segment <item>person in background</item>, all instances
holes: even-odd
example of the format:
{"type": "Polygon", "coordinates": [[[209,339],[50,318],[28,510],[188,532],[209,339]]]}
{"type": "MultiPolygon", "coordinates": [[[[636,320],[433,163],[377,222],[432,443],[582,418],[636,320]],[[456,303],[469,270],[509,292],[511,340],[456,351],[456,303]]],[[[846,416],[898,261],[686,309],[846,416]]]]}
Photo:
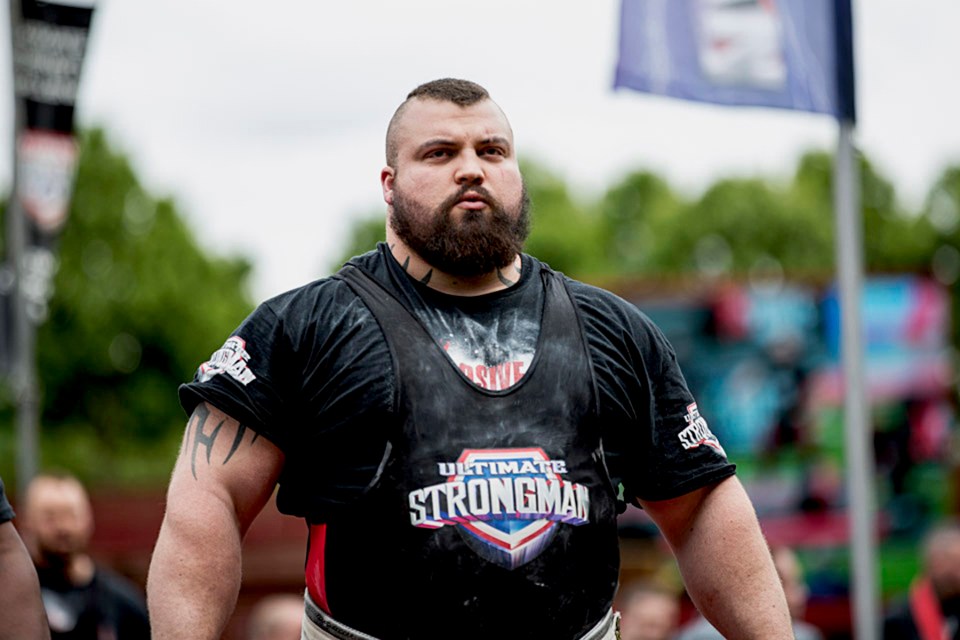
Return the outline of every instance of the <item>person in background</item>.
{"type": "Polygon", "coordinates": [[[680,604],[678,594],[672,590],[654,581],[641,579],[625,584],[617,596],[615,607],[620,612],[620,640],[670,640],[678,629],[680,621],[680,604]]]}
{"type": "MultiPolygon", "coordinates": [[[[798,557],[792,548],[780,545],[774,547],[771,551],[776,569],[783,586],[791,616],[795,640],[823,640],[823,635],[817,627],[803,620],[808,600],[809,592],[798,557]]],[[[723,636],[707,621],[701,617],[697,617],[681,629],[674,640],[722,640],[723,636]]]]}
{"type": "Polygon", "coordinates": [[[921,544],[921,570],[911,584],[906,598],[890,603],[884,617],[883,640],[960,640],[960,520],[948,519],[936,524],[926,535],[921,544]]]}
{"type": "Polygon", "coordinates": [[[300,640],[302,620],[304,615],[304,601],[302,595],[286,594],[276,594],[263,597],[252,609],[246,626],[247,630],[245,640],[300,640]]]}
{"type": "Polygon", "coordinates": [[[0,640],[49,640],[50,635],[40,594],[39,582],[30,556],[13,522],[15,514],[6,496],[2,479],[0,479],[0,613],[0,640]]]}
{"type": "Polygon", "coordinates": [[[97,564],[87,551],[94,528],[93,512],[86,490],[77,478],[66,474],[40,474],[27,485],[22,512],[24,537],[31,551],[39,578],[43,600],[53,640],[146,640],[150,638],[150,628],[144,599],[136,587],[123,577],[97,564]]]}

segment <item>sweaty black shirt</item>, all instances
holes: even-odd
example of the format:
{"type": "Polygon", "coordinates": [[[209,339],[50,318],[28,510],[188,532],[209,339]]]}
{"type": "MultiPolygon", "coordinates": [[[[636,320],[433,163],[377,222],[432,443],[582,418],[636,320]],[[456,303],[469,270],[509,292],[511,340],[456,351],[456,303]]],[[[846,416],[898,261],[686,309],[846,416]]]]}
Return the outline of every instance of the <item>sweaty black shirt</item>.
{"type": "MultiPolygon", "coordinates": [[[[548,376],[533,366],[542,350],[547,281],[561,282],[570,311],[561,332],[570,357],[553,357],[551,384],[585,390],[591,406],[580,433],[569,442],[582,442],[583,451],[533,446],[537,442],[513,442],[504,430],[505,453],[496,453],[488,432],[504,428],[496,421],[463,414],[484,444],[477,450],[466,447],[461,457],[436,459],[441,474],[463,487],[425,488],[429,495],[412,492],[392,520],[381,511],[357,508],[383,488],[382,478],[395,479],[412,437],[397,438],[406,407],[396,365],[397,339],[391,345],[367,304],[340,278],[326,278],[264,302],[181,390],[181,402],[188,412],[205,399],[278,445],[287,455],[277,503],[281,511],[305,517],[312,524],[308,579],[323,565],[323,607],[345,623],[383,638],[430,637],[431,620],[458,627],[446,629],[459,637],[480,637],[504,622],[519,611],[529,620],[564,619],[550,637],[579,637],[611,603],[615,586],[615,538],[611,543],[610,495],[622,482],[625,498],[666,499],[688,492],[734,473],[687,389],[671,348],[659,330],[633,305],[608,292],[555,274],[550,280],[546,266],[525,255],[520,282],[509,289],[471,299],[444,295],[412,281],[382,246],[351,261],[374,278],[399,304],[447,356],[424,359],[418,374],[427,385],[434,375],[438,399],[465,379],[491,397],[519,398],[529,370],[534,381],[548,376]],[[476,514],[488,508],[489,493],[468,493],[481,486],[509,493],[523,483],[526,489],[500,499],[545,495],[554,490],[551,515],[528,514],[531,521],[565,532],[548,540],[529,558],[512,567],[489,548],[517,543],[510,533],[526,534],[529,526],[520,515],[485,531],[476,514]],[[459,530],[463,541],[443,564],[431,553],[428,566],[388,566],[383,552],[412,539],[411,528],[426,529],[431,525],[445,537],[424,537],[426,547],[459,530]],[[489,584],[485,615],[469,616],[479,580],[489,584]],[[586,532],[593,526],[603,530],[603,546],[578,544],[571,531],[586,532]],[[391,594],[375,586],[387,583],[403,606],[387,607],[391,594]],[[574,596],[578,582],[603,585],[574,596]],[[464,480],[481,471],[489,476],[482,485],[464,480]],[[378,613],[386,607],[395,624],[387,628],[378,613]],[[419,621],[420,628],[395,622],[400,615],[419,621]],[[591,573],[592,558],[604,565],[602,576],[591,573]],[[460,520],[435,516],[448,506],[460,520]],[[419,600],[413,596],[421,589],[432,589],[433,596],[419,600]],[[591,526],[578,526],[581,506],[591,526]],[[419,573],[444,580],[442,589],[419,573]],[[566,577],[555,572],[557,565],[569,567],[566,577]],[[557,616],[568,609],[590,614],[557,616]],[[590,499],[583,499],[578,487],[587,487],[590,499]],[[567,457],[581,461],[569,470],[567,457]],[[394,571],[414,577],[405,583],[394,571]],[[525,593],[526,603],[510,596],[525,593]],[[486,535],[486,547],[474,543],[486,535]]],[[[539,637],[533,631],[507,627],[499,637],[539,637]]]]}

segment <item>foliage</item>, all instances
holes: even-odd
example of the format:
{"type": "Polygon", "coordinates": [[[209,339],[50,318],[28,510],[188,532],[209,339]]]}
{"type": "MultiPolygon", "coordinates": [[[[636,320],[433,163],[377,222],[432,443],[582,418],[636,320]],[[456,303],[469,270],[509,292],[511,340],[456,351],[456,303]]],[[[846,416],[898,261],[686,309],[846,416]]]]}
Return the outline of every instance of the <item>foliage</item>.
{"type": "Polygon", "coordinates": [[[639,171],[630,174],[606,192],[599,206],[599,244],[603,249],[604,263],[600,270],[609,275],[633,275],[648,274],[665,266],[658,263],[658,248],[661,244],[659,230],[669,228],[671,220],[677,215],[682,203],[663,179],[648,171],[639,171]]]}
{"type": "MultiPolygon", "coordinates": [[[[245,285],[252,265],[245,259],[216,257],[198,245],[172,200],[153,197],[140,184],[126,156],[110,147],[103,130],[93,130],[81,135],[81,152],[69,220],[58,242],[59,263],[48,318],[38,329],[36,365],[41,391],[42,466],[66,467],[91,481],[150,481],[168,475],[185,420],[176,398],[177,385],[190,379],[198,364],[222,343],[228,334],[252,308],[245,285]],[[151,466],[147,461],[159,458],[163,461],[151,466]]],[[[10,407],[2,429],[10,430],[10,407]]],[[[5,477],[9,458],[0,458],[5,477]]]]}
{"type": "Polygon", "coordinates": [[[531,201],[531,232],[526,245],[528,251],[557,270],[568,274],[596,272],[602,266],[603,250],[595,214],[589,206],[585,206],[574,199],[562,179],[544,165],[531,160],[520,162],[528,195],[531,201]]]}
{"type": "Polygon", "coordinates": [[[935,182],[929,193],[921,213],[921,219],[917,224],[926,224],[932,237],[928,249],[929,268],[932,274],[940,281],[951,285],[952,313],[954,346],[960,345],[960,165],[946,167],[935,182]]]}
{"type": "Polygon", "coordinates": [[[352,257],[374,249],[377,243],[385,240],[385,222],[383,213],[372,212],[360,218],[352,228],[344,250],[341,255],[329,269],[331,273],[336,271],[352,257]]]}

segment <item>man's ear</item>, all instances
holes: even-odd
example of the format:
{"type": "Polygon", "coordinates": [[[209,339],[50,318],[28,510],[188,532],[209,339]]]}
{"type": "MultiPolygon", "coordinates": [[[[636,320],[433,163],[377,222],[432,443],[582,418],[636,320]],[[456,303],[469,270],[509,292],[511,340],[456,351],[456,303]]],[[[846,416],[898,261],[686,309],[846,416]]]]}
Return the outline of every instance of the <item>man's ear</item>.
{"type": "Polygon", "coordinates": [[[395,170],[389,166],[385,166],[381,171],[380,178],[384,202],[391,207],[393,204],[393,189],[395,177],[395,170]]]}

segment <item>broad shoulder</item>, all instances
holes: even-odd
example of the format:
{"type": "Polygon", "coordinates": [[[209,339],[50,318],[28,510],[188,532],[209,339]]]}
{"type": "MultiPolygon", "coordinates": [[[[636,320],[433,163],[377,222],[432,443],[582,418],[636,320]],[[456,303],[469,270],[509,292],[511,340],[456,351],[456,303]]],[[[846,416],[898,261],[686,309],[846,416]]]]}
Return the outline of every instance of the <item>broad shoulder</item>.
{"type": "MultiPolygon", "coordinates": [[[[270,297],[259,304],[253,315],[270,318],[291,328],[304,328],[317,322],[327,321],[335,323],[339,320],[363,307],[358,297],[344,280],[333,274],[270,297]]],[[[375,250],[352,259],[350,263],[370,272],[376,273],[382,269],[382,259],[375,250]]]]}
{"type": "Polygon", "coordinates": [[[638,305],[605,288],[563,276],[572,298],[584,317],[584,321],[611,329],[615,328],[630,333],[662,335],[655,323],[638,305]]]}

